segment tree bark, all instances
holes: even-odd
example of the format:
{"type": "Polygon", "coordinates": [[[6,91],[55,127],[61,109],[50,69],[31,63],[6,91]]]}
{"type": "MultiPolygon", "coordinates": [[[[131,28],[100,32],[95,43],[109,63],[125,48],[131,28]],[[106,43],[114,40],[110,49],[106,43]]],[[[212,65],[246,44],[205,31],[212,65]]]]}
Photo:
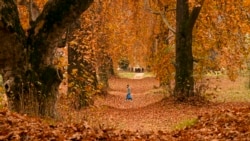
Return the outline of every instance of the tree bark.
{"type": "Polygon", "coordinates": [[[93,34],[94,24],[94,20],[85,20],[85,18],[93,19],[93,13],[89,13],[93,11],[93,4],[87,13],[86,12],[78,22],[71,25],[71,29],[74,31],[74,29],[80,29],[75,31],[77,32],[71,32],[70,41],[68,45],[68,56],[69,54],[68,60],[69,64],[68,69],[68,95],[71,100],[72,107],[78,110],[82,108],[93,104],[92,95],[96,93],[97,85],[98,84],[94,61],[95,63],[94,52],[92,42],[90,42],[94,40],[93,34]]]}
{"type": "Polygon", "coordinates": [[[0,38],[1,45],[0,58],[0,67],[2,68],[1,73],[3,73],[4,87],[5,87],[8,100],[8,104],[10,109],[17,112],[31,114],[31,115],[48,116],[55,117],[55,104],[57,99],[58,89],[62,76],[61,72],[54,67],[52,63],[53,52],[56,48],[55,44],[67,26],[77,19],[83,11],[87,9],[93,0],[55,0],[47,2],[44,9],[37,19],[33,23],[31,28],[26,35],[21,26],[16,5],[13,0],[1,0],[0,13],[0,38]]]}
{"type": "Polygon", "coordinates": [[[176,17],[176,61],[175,68],[176,66],[175,84],[174,95],[178,100],[182,101],[189,97],[194,96],[194,88],[193,67],[193,63],[192,44],[192,33],[195,22],[200,12],[204,0],[201,1],[201,5],[197,7],[194,7],[194,8],[191,14],[189,14],[189,9],[188,0],[177,0],[176,17]]]}
{"type": "Polygon", "coordinates": [[[95,33],[96,38],[97,40],[96,45],[98,48],[96,52],[97,71],[98,81],[102,86],[102,92],[105,96],[107,94],[107,90],[109,86],[108,81],[111,75],[114,75],[113,64],[112,58],[109,55],[106,50],[107,50],[108,45],[107,42],[107,35],[105,32],[106,22],[108,19],[106,11],[104,10],[105,4],[99,0],[97,0],[96,4],[96,8],[97,14],[96,18],[97,20],[96,25],[97,29],[95,33]]]}
{"type": "MultiPolygon", "coordinates": [[[[77,49],[76,45],[72,45],[68,46],[68,52],[69,56],[68,60],[69,64],[68,69],[68,83],[69,85],[68,90],[68,94],[71,98],[72,107],[78,110],[82,108],[90,105],[93,104],[91,97],[95,91],[97,87],[98,82],[97,81],[95,68],[91,62],[89,62],[85,59],[86,54],[82,53],[87,50],[83,48],[81,50],[77,50],[77,49]]],[[[89,55],[90,54],[86,55],[89,56],[89,55]]]]}

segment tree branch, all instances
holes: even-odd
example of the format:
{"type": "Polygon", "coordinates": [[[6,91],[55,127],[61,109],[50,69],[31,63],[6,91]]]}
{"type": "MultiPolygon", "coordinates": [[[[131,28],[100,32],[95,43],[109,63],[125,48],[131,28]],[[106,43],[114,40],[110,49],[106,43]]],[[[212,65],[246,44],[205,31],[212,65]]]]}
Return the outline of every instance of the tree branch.
{"type": "Polygon", "coordinates": [[[198,4],[200,5],[197,5],[193,8],[192,13],[191,12],[188,22],[188,26],[187,24],[188,28],[186,29],[190,30],[188,32],[192,31],[193,28],[200,12],[205,0],[200,0],[202,1],[198,4]]]}
{"type": "MultiPolygon", "coordinates": [[[[168,20],[165,15],[165,14],[167,11],[166,11],[164,12],[160,11],[156,11],[151,8],[150,9],[149,2],[150,1],[146,0],[144,2],[145,11],[146,10],[153,14],[160,15],[163,21],[169,29],[171,31],[174,33],[176,33],[176,30],[172,27],[168,21],[168,20]]],[[[174,10],[173,9],[169,10],[168,11],[170,11],[174,10]]]]}
{"type": "Polygon", "coordinates": [[[31,28],[30,32],[32,36],[38,36],[36,37],[42,36],[46,36],[50,38],[50,40],[54,40],[65,31],[66,28],[78,18],[79,18],[83,11],[85,11],[90,5],[93,1],[94,0],[54,0],[50,2],[49,2],[45,5],[44,9],[35,22],[35,25],[31,28]]]}
{"type": "Polygon", "coordinates": [[[173,35],[171,35],[167,37],[166,40],[170,40],[169,39],[176,36],[173,35]]]}
{"type": "Polygon", "coordinates": [[[32,63],[34,68],[38,68],[40,67],[36,65],[41,65],[41,61],[45,64],[49,65],[48,59],[45,57],[50,56],[47,54],[51,54],[56,46],[57,41],[61,35],[65,32],[66,28],[78,18],[79,18],[82,13],[90,6],[93,1],[94,0],[52,0],[48,2],[47,2],[42,12],[34,23],[29,31],[29,38],[33,48],[33,53],[36,54],[35,57],[33,54],[31,60],[35,60],[32,63]],[[41,53],[40,57],[36,55],[41,53]]]}
{"type": "Polygon", "coordinates": [[[0,68],[4,70],[4,67],[12,68],[13,67],[17,67],[17,65],[22,65],[21,63],[17,63],[17,62],[22,60],[23,56],[24,45],[26,40],[25,34],[20,22],[17,7],[14,1],[12,0],[9,0],[5,1],[1,1],[0,8],[0,44],[1,42],[0,51],[0,68]]]}
{"type": "Polygon", "coordinates": [[[39,15],[40,14],[39,7],[32,1],[34,0],[29,0],[29,4],[27,5],[26,5],[29,12],[29,19],[30,21],[29,22],[31,23],[35,21],[39,15]]]}

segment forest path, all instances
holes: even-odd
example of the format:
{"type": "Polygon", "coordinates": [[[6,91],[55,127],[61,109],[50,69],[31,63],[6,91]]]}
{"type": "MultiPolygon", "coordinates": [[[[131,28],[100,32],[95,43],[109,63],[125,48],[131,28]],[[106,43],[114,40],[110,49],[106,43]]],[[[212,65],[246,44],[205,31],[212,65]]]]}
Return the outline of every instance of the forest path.
{"type": "Polygon", "coordinates": [[[135,74],[133,79],[142,79],[144,77],[144,73],[137,73],[135,74]]]}
{"type": "Polygon", "coordinates": [[[124,130],[139,131],[144,131],[146,132],[154,130],[154,131],[161,130],[169,131],[173,130],[178,122],[195,117],[195,116],[203,111],[205,111],[203,107],[197,109],[197,107],[183,104],[179,104],[175,103],[171,100],[163,100],[164,96],[163,90],[159,88],[159,81],[154,78],[143,78],[139,79],[136,76],[136,79],[118,78],[113,78],[109,80],[110,88],[108,92],[109,94],[104,98],[97,98],[93,108],[87,108],[81,112],[86,120],[93,126],[98,126],[102,125],[108,127],[124,130]],[[133,99],[132,101],[127,101],[125,100],[127,88],[126,87],[128,83],[130,86],[133,99]]]}
{"type": "MultiPolygon", "coordinates": [[[[118,129],[123,130],[138,131],[142,131],[144,132],[162,130],[167,131],[171,131],[181,124],[191,120],[202,114],[218,110],[229,109],[235,107],[241,107],[244,105],[249,105],[249,103],[235,102],[217,103],[204,104],[206,105],[193,106],[189,104],[181,103],[177,103],[170,99],[164,99],[164,95],[163,90],[158,88],[160,82],[154,78],[129,79],[123,78],[111,78],[109,81],[110,88],[106,97],[96,97],[94,102],[94,106],[84,109],[78,112],[70,111],[73,114],[65,116],[65,120],[69,116],[69,118],[75,122],[83,120],[88,122],[91,126],[96,127],[105,127],[118,129]],[[127,88],[126,90],[127,83],[130,85],[133,98],[133,101],[127,101],[125,100],[127,88]]],[[[217,82],[217,80],[213,82],[215,82],[218,84],[226,84],[228,87],[230,83],[232,86],[236,86],[235,83],[229,82],[228,79],[225,83],[221,81],[217,82]]]]}
{"type": "MultiPolygon", "coordinates": [[[[164,120],[172,120],[172,117],[167,115],[170,113],[164,111],[162,108],[165,108],[164,103],[161,102],[164,97],[163,90],[158,88],[159,86],[159,81],[154,78],[143,78],[144,73],[137,73],[133,79],[121,78],[113,78],[109,80],[110,90],[109,88],[108,95],[104,98],[99,98],[95,100],[95,109],[86,109],[84,112],[89,115],[90,118],[88,120],[89,122],[94,124],[98,123],[105,126],[112,127],[119,129],[129,130],[134,131],[139,130],[144,131],[157,130],[161,129],[164,130],[168,130],[173,127],[169,122],[163,123],[164,120]],[[126,87],[128,83],[131,88],[131,92],[133,99],[132,101],[126,99],[127,88],[126,87]]],[[[170,109],[173,106],[169,106],[170,109]]],[[[93,126],[98,126],[97,124],[93,126]]]]}
{"type": "Polygon", "coordinates": [[[109,82],[110,88],[107,97],[103,99],[101,99],[95,102],[97,106],[104,105],[119,109],[135,109],[144,107],[162,100],[164,97],[164,95],[161,89],[156,89],[159,85],[159,81],[153,78],[143,78],[144,73],[137,73],[134,78],[135,79],[116,78],[110,79],[109,82]],[[129,84],[131,89],[131,93],[133,100],[125,100],[127,92],[127,84],[129,84]]]}

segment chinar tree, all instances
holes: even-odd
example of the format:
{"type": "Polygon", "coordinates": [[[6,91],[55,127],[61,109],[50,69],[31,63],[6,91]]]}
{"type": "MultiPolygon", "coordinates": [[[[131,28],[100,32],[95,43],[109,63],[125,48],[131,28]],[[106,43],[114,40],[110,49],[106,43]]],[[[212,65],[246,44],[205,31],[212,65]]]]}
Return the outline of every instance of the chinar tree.
{"type": "Polygon", "coordinates": [[[52,60],[53,52],[55,49],[57,40],[71,23],[75,21],[81,14],[84,11],[89,7],[93,0],[53,0],[47,2],[42,12],[32,23],[27,32],[22,28],[18,14],[17,5],[14,0],[0,0],[0,40],[1,44],[0,51],[0,62],[1,74],[3,75],[4,85],[8,101],[8,105],[11,110],[21,113],[26,113],[31,115],[48,116],[53,117],[55,114],[55,105],[57,97],[59,85],[62,79],[62,73],[53,65],[52,60]]]}
{"type": "MultiPolygon", "coordinates": [[[[162,32],[165,30],[160,30],[162,34],[158,34],[154,39],[157,44],[154,48],[167,50],[173,46],[173,37],[175,37],[174,41],[175,49],[175,61],[171,60],[172,55],[162,51],[163,52],[157,53],[155,58],[159,60],[160,67],[154,69],[157,75],[162,77],[163,82],[169,82],[170,79],[163,79],[166,78],[171,78],[171,75],[174,70],[169,67],[173,64],[175,71],[175,87],[173,91],[173,96],[177,98],[180,101],[184,101],[200,92],[195,90],[195,82],[207,71],[215,69],[222,69],[231,80],[235,80],[239,74],[240,70],[245,68],[245,61],[249,55],[249,49],[246,43],[245,35],[249,34],[249,2],[240,0],[226,0],[228,1],[220,0],[215,1],[195,0],[179,0],[175,1],[167,0],[144,0],[146,10],[153,14],[159,15],[164,25],[162,28],[166,28],[166,32],[162,32]],[[171,23],[176,23],[174,27],[171,27],[171,23]],[[193,74],[200,75],[199,78],[194,76],[193,74]],[[194,68],[194,61],[196,64],[194,68]]],[[[166,88],[169,89],[172,95],[172,88],[166,88]]]]}
{"type": "Polygon", "coordinates": [[[164,32],[170,35],[164,40],[165,43],[173,37],[175,37],[175,63],[173,63],[175,68],[175,87],[173,92],[173,96],[177,98],[178,101],[184,101],[188,98],[194,95],[194,91],[193,62],[194,61],[192,51],[192,32],[196,21],[203,5],[204,0],[193,1],[193,8],[192,10],[189,5],[191,1],[187,0],[177,0],[176,2],[163,0],[158,0],[158,5],[163,6],[163,11],[159,11],[152,8],[152,5],[150,8],[150,0],[144,0],[146,10],[154,14],[161,16],[162,20],[167,28],[167,30],[172,32],[164,32]],[[174,29],[170,24],[170,20],[166,18],[166,12],[173,11],[167,7],[172,3],[176,3],[175,13],[175,17],[176,25],[174,29]]]}
{"type": "Polygon", "coordinates": [[[182,101],[189,97],[190,97],[194,95],[194,90],[193,65],[194,57],[193,59],[192,48],[192,33],[194,26],[202,7],[204,0],[202,0],[195,5],[190,14],[189,9],[189,5],[188,0],[177,0],[176,9],[176,59],[175,66],[176,70],[175,79],[175,84],[174,95],[178,100],[182,101]]]}

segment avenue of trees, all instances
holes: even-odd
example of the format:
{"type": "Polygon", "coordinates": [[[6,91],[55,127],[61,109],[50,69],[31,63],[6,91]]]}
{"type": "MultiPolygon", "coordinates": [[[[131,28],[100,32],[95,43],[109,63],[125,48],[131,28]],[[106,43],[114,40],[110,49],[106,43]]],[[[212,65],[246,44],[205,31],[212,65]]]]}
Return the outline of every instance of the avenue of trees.
{"type": "Polygon", "coordinates": [[[61,59],[69,59],[66,67],[68,82],[68,94],[73,99],[72,104],[77,109],[92,104],[91,96],[95,94],[105,94],[108,87],[108,78],[113,74],[121,59],[127,59],[131,67],[139,65],[153,71],[163,87],[171,90],[174,97],[181,101],[195,95],[195,83],[205,71],[225,69],[230,79],[235,80],[240,69],[245,69],[249,53],[249,45],[247,41],[250,31],[250,2],[245,0],[130,0],[17,0],[0,0],[0,66],[8,101],[8,105],[11,110],[27,114],[53,117],[55,113],[55,104],[57,99],[59,86],[63,79],[64,65],[56,62],[54,58],[57,48],[64,48],[68,54],[61,59]],[[174,89],[170,86],[174,82],[174,89]]]}

